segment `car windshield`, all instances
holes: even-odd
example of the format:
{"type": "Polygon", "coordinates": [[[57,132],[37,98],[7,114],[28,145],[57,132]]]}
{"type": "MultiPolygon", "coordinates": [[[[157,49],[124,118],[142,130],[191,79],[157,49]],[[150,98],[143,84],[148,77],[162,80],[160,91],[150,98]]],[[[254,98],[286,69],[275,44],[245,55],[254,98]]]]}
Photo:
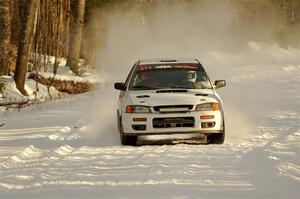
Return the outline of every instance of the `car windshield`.
{"type": "Polygon", "coordinates": [[[170,88],[195,89],[211,89],[212,87],[210,82],[203,68],[198,65],[147,65],[143,66],[138,66],[135,71],[131,79],[129,86],[129,90],[150,90],[170,88]]]}

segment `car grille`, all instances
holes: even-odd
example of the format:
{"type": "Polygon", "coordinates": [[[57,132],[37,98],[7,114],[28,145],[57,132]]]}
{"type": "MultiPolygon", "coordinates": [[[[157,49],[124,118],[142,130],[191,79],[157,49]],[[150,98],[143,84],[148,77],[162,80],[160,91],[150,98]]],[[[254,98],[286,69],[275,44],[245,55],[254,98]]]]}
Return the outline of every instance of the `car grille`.
{"type": "Polygon", "coordinates": [[[175,113],[186,112],[190,111],[193,107],[193,105],[167,105],[163,106],[155,106],[153,107],[154,111],[162,113],[175,113]]]}
{"type": "Polygon", "coordinates": [[[154,118],[153,121],[153,128],[172,128],[189,127],[194,127],[194,118],[192,117],[173,117],[171,118],[154,118]]]}

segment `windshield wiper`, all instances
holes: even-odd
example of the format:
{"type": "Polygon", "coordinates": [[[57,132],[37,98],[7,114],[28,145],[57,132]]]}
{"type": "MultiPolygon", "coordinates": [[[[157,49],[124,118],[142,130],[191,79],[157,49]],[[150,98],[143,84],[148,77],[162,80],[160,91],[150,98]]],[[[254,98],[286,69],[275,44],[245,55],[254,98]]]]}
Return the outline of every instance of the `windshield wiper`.
{"type": "Polygon", "coordinates": [[[211,89],[211,88],[203,86],[199,87],[195,87],[181,86],[171,86],[168,88],[173,88],[177,89],[175,88],[184,89],[211,89]]]}
{"type": "Polygon", "coordinates": [[[171,86],[168,88],[174,88],[177,89],[175,88],[186,89],[193,89],[193,88],[186,86],[171,86]]]}

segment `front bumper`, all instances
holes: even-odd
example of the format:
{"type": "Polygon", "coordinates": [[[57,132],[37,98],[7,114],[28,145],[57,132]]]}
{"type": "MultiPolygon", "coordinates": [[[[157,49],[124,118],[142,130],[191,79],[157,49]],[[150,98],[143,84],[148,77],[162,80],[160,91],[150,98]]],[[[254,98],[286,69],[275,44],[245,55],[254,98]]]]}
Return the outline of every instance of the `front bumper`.
{"type": "Polygon", "coordinates": [[[178,131],[177,133],[177,131],[161,132],[146,132],[148,131],[142,132],[135,132],[125,133],[125,132],[122,134],[127,135],[137,136],[150,135],[170,135],[181,134],[179,135],[186,134],[211,134],[220,133],[224,132],[220,130],[218,131],[206,130],[202,130],[200,131],[186,131],[182,132],[178,131]]]}
{"type": "Polygon", "coordinates": [[[157,135],[180,134],[207,134],[220,133],[224,131],[223,123],[223,119],[222,115],[220,111],[203,111],[199,112],[177,113],[147,113],[143,114],[139,113],[122,113],[122,119],[123,131],[125,135],[157,135]],[[153,118],[179,118],[182,117],[189,117],[194,119],[194,124],[189,127],[178,127],[158,128],[154,128],[153,123],[153,118]],[[206,123],[209,122],[214,122],[214,126],[210,128],[202,128],[201,123],[206,123]],[[145,130],[135,130],[132,125],[141,125],[145,126],[145,130]],[[200,116],[204,115],[212,115],[215,117],[212,119],[200,119],[200,116]],[[134,121],[134,118],[146,118],[146,121],[134,121]]]}

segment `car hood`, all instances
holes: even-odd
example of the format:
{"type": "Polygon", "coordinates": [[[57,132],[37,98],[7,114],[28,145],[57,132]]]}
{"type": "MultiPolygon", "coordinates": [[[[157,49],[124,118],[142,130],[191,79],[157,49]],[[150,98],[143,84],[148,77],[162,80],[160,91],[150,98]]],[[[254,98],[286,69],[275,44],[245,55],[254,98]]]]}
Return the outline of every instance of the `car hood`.
{"type": "Polygon", "coordinates": [[[219,102],[218,98],[214,94],[213,90],[204,89],[200,90],[186,90],[182,92],[184,90],[175,90],[171,89],[173,90],[169,90],[147,91],[130,91],[129,96],[133,104],[137,105],[152,106],[175,105],[191,104],[192,105],[200,104],[210,102],[219,102]]]}

